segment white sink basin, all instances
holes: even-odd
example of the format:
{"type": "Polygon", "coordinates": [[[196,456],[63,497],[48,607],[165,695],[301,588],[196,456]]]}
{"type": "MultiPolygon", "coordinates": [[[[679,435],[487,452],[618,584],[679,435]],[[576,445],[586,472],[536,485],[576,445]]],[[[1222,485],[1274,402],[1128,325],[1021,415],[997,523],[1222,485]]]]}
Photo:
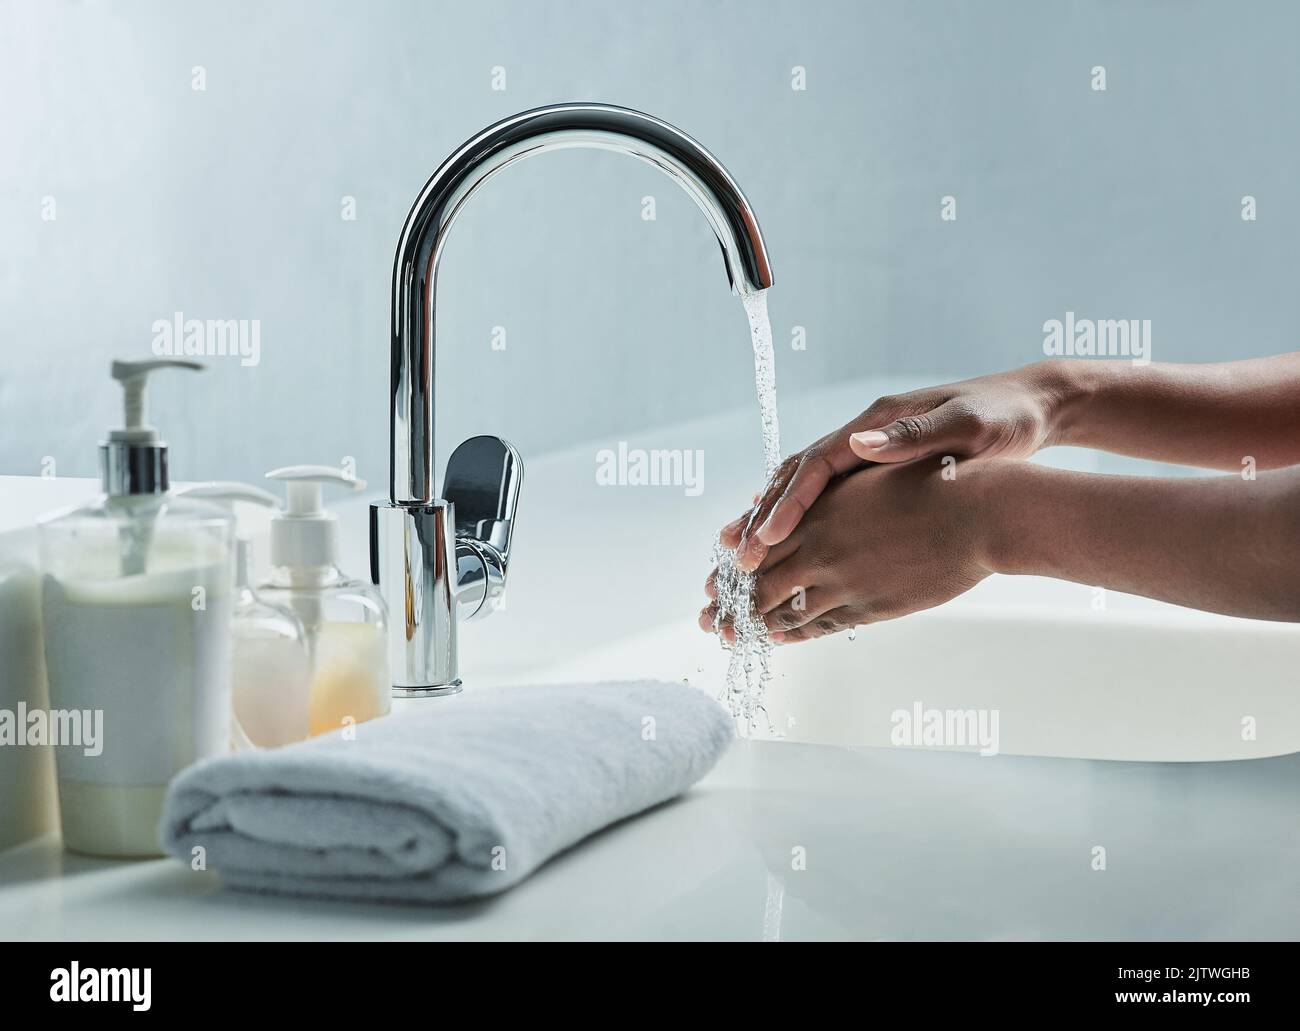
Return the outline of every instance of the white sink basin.
{"type": "MultiPolygon", "coordinates": [[[[1148,761],[1205,761],[1263,757],[1300,751],[1300,705],[1295,688],[1294,659],[1300,652],[1300,630],[1293,626],[1223,618],[1173,610],[1072,614],[1062,607],[1006,607],[958,604],[858,630],[854,640],[842,635],[775,649],[767,704],[772,730],[793,741],[822,744],[891,746],[895,712],[916,709],[997,711],[999,752],[1008,754],[1148,761]],[[1253,718],[1256,738],[1243,737],[1243,718],[1253,718]]],[[[717,693],[724,683],[725,659],[715,639],[684,620],[610,643],[544,672],[543,679],[615,679],[632,675],[688,680],[717,693]]],[[[1026,580],[1018,589],[1029,599],[1040,585],[1026,580]]],[[[978,744],[937,746],[974,752],[978,744]]]]}
{"type": "MultiPolygon", "coordinates": [[[[891,745],[892,713],[912,709],[997,710],[1001,753],[1128,760],[1195,761],[1258,758],[1300,751],[1300,692],[1295,687],[1300,650],[1300,625],[1230,618],[1069,583],[1026,577],[993,577],[942,608],[861,629],[852,641],[846,635],[776,649],[769,707],[773,728],[790,740],[814,743],[891,745]]],[[[461,673],[467,685],[544,680],[654,677],[690,681],[716,693],[722,689],[726,658],[717,640],[696,628],[712,530],[738,513],[753,487],[752,462],[757,447],[755,414],[747,410],[644,433],[634,441],[643,448],[697,446],[709,455],[707,489],[696,499],[670,489],[600,489],[593,479],[595,442],[528,463],[506,612],[461,628],[461,673]]],[[[853,411],[873,387],[853,385],[782,403],[782,418],[796,440],[853,411]]],[[[1040,456],[1053,464],[1089,469],[1110,460],[1069,449],[1053,449],[1040,456]]],[[[1178,474],[1178,470],[1118,460],[1102,470],[1178,474]]],[[[364,545],[364,525],[358,520],[351,535],[364,545]]]]}

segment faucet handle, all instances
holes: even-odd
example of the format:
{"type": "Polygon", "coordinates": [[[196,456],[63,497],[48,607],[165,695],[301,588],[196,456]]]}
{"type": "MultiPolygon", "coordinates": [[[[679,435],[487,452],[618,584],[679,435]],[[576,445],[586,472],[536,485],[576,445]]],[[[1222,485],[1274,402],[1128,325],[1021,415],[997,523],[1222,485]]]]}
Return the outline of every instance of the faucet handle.
{"type": "Polygon", "coordinates": [[[470,438],[458,446],[449,458],[443,485],[444,500],[454,504],[457,576],[455,594],[458,617],[464,619],[481,618],[496,610],[503,599],[517,505],[523,473],[523,463],[516,449],[500,437],[485,435],[470,438]]]}

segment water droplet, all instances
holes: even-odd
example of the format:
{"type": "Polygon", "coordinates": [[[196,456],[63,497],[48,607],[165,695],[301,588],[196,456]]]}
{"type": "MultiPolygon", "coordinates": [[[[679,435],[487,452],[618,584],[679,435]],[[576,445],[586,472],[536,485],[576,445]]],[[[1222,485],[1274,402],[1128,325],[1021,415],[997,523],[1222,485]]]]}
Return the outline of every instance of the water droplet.
{"type": "Polygon", "coordinates": [[[856,639],[857,632],[856,627],[850,627],[847,633],[847,636],[850,641],[852,641],[856,639]]]}

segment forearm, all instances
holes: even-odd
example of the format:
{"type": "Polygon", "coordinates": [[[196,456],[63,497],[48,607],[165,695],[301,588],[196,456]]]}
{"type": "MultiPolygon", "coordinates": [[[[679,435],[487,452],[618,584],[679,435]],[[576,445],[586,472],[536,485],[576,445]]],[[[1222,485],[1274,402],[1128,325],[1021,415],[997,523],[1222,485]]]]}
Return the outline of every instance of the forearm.
{"type": "Polygon", "coordinates": [[[998,462],[972,474],[977,478],[974,496],[986,567],[995,572],[1048,576],[1150,597],[1195,608],[1262,619],[1300,621],[1300,470],[1286,470],[1247,480],[1234,476],[1198,478],[1143,478],[1074,473],[1028,464],[998,462]]]}
{"type": "Polygon", "coordinates": [[[1126,361],[1062,360],[1031,367],[1040,370],[1058,404],[1053,443],[1093,448],[1127,455],[1201,467],[1238,471],[1249,456],[1260,470],[1300,463],[1300,354],[1296,353],[1228,363],[1190,365],[1157,363],[1139,367],[1126,361]]]}

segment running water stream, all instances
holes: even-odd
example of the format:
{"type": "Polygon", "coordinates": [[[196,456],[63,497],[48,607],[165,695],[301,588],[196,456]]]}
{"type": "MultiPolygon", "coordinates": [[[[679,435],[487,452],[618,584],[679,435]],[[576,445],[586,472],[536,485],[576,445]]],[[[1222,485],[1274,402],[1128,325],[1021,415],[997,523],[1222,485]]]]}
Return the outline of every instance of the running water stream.
{"type": "MultiPolygon", "coordinates": [[[[715,539],[714,560],[716,566],[717,612],[715,626],[730,617],[735,628],[735,642],[723,645],[731,651],[722,700],[746,732],[761,729],[768,718],[762,702],[771,677],[770,660],[773,645],[754,605],[755,574],[737,569],[734,553],[715,539]]],[[[767,290],[741,295],[750,326],[754,354],[756,387],[761,420],[766,482],[770,482],[780,462],[779,425],[776,406],[774,347],[767,305],[767,290]]]]}

